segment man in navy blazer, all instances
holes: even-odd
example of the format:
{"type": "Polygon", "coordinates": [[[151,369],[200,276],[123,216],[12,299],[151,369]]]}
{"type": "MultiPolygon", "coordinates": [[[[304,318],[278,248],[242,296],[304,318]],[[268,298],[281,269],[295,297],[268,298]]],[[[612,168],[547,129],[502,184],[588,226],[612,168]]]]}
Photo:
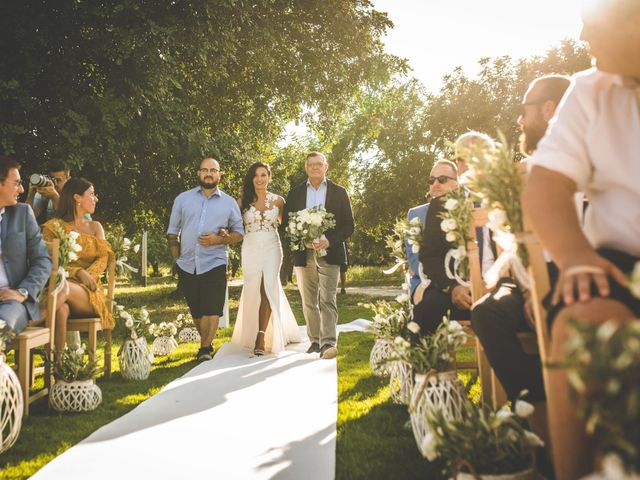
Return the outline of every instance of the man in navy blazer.
{"type": "Polygon", "coordinates": [[[24,191],[19,171],[21,166],[11,158],[0,156],[0,318],[17,334],[25,329],[29,320],[38,320],[40,316],[38,299],[49,277],[51,270],[51,260],[33,212],[30,206],[18,202],[18,198],[24,191]]]}
{"type": "Polygon", "coordinates": [[[283,211],[282,232],[286,231],[289,213],[313,207],[322,206],[335,216],[336,226],[323,234],[326,238],[312,245],[304,251],[299,251],[294,254],[294,263],[297,281],[303,304],[303,312],[311,345],[306,353],[320,353],[321,358],[328,359],[334,358],[337,353],[337,337],[336,330],[338,314],[336,297],[341,264],[346,261],[345,241],[354,233],[354,219],[348,194],[343,187],[326,178],[328,163],[324,155],[319,152],[310,152],[305,161],[305,170],[308,176],[308,180],[292,189],[289,194],[283,211]],[[326,249],[327,255],[320,257],[315,255],[314,250],[326,249]]]}

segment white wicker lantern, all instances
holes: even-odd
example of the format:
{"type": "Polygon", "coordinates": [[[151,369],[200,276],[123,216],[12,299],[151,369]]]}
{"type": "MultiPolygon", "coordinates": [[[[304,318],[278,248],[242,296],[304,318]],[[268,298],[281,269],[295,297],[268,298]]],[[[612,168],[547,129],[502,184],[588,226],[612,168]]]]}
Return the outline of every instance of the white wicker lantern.
{"type": "Polygon", "coordinates": [[[196,328],[192,327],[186,327],[179,332],[178,336],[178,340],[183,343],[200,343],[201,337],[196,328]]]}
{"type": "Polygon", "coordinates": [[[161,336],[154,339],[152,346],[152,350],[153,354],[159,356],[163,356],[170,355],[174,350],[177,345],[176,339],[172,336],[161,336]]]}
{"type": "Polygon", "coordinates": [[[412,428],[417,445],[422,455],[426,457],[426,453],[423,449],[423,441],[429,430],[426,413],[432,410],[442,411],[447,420],[461,420],[465,407],[465,398],[464,385],[454,371],[449,371],[430,375],[416,374],[414,387],[411,396],[410,409],[410,417],[412,428]]]}
{"type": "Polygon", "coordinates": [[[18,437],[20,432],[23,413],[23,396],[19,381],[16,375],[10,367],[4,362],[4,356],[0,353],[0,453],[6,451],[14,444],[18,437]]]}
{"type": "Polygon", "coordinates": [[[59,380],[52,386],[49,397],[49,403],[57,412],[82,412],[94,410],[102,402],[102,394],[100,388],[96,385],[92,379],[69,382],[59,380]]]}
{"type": "Polygon", "coordinates": [[[130,339],[125,340],[118,356],[122,377],[128,380],[143,380],[148,378],[154,358],[149,349],[145,337],[141,337],[134,340],[130,339]]]}
{"type": "Polygon", "coordinates": [[[377,339],[374,344],[370,356],[370,365],[372,372],[375,376],[385,377],[390,375],[391,371],[391,364],[388,360],[392,353],[392,341],[385,339],[377,339]]]}
{"type": "Polygon", "coordinates": [[[413,371],[412,367],[409,363],[401,361],[395,361],[391,363],[390,384],[391,397],[394,403],[408,405],[410,400],[411,394],[413,387],[413,371]]]}

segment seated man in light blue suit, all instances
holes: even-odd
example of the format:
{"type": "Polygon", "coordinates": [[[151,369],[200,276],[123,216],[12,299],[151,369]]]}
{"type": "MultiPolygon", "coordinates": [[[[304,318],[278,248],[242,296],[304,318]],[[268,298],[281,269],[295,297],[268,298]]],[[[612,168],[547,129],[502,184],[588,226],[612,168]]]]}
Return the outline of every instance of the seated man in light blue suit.
{"type": "Polygon", "coordinates": [[[38,320],[40,316],[38,299],[49,277],[51,270],[51,260],[31,207],[18,202],[18,196],[24,192],[19,171],[20,165],[9,157],[0,156],[0,318],[17,334],[25,329],[29,320],[38,320]]]}
{"type": "MultiPolygon", "coordinates": [[[[405,240],[405,249],[408,265],[410,269],[410,288],[409,295],[412,304],[415,304],[414,300],[414,296],[418,287],[422,281],[419,274],[419,268],[420,264],[418,252],[413,253],[412,246],[405,240]]],[[[410,221],[415,218],[418,218],[422,227],[424,228],[427,212],[430,203],[426,203],[409,209],[407,216],[407,220],[410,221]]]]}

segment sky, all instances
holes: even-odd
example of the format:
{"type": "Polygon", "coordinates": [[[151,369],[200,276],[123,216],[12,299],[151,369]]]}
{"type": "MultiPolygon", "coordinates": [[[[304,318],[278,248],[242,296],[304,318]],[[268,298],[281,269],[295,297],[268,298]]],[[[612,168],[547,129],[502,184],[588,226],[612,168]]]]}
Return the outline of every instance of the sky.
{"type": "Polygon", "coordinates": [[[442,77],[458,66],[462,66],[467,74],[474,75],[478,72],[477,63],[480,58],[507,55],[518,58],[544,53],[563,38],[579,38],[581,25],[580,18],[580,8],[584,0],[371,0],[376,10],[386,12],[394,25],[383,40],[386,51],[407,59],[413,71],[409,74],[416,77],[433,93],[442,85],[442,77]]]}

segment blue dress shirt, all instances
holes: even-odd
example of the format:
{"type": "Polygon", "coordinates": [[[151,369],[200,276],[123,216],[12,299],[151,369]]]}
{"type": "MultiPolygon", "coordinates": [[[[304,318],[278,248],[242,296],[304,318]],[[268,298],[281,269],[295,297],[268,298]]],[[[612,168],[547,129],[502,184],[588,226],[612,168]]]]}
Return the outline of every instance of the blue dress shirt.
{"type": "Polygon", "coordinates": [[[200,186],[180,194],[174,201],[167,233],[171,234],[180,235],[180,255],[176,263],[183,271],[200,275],[209,271],[214,268],[228,263],[228,246],[224,244],[209,246],[203,246],[198,243],[198,237],[203,234],[210,233],[218,234],[221,227],[244,235],[242,216],[236,200],[218,189],[207,199],[200,186]]]}
{"type": "Polygon", "coordinates": [[[311,184],[310,180],[307,180],[306,208],[311,208],[319,206],[325,207],[327,191],[327,181],[325,177],[317,190],[311,184]]]}

